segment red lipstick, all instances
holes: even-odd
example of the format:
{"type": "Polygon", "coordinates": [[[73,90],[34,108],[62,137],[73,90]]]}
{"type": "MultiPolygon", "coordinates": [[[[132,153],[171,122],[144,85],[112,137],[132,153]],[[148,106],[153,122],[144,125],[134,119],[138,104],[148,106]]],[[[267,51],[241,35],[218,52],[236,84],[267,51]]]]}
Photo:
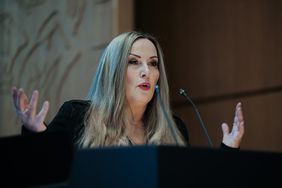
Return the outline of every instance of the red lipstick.
{"type": "Polygon", "coordinates": [[[144,82],[140,84],[139,83],[138,87],[143,90],[147,91],[150,90],[151,86],[149,82],[144,82]]]}

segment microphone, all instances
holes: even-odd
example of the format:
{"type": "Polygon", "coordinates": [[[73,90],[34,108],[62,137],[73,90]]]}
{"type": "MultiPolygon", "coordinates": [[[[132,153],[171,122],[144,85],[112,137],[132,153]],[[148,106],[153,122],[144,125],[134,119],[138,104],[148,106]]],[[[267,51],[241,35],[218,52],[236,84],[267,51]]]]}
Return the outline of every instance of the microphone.
{"type": "Polygon", "coordinates": [[[163,102],[160,96],[159,86],[157,84],[155,87],[156,94],[157,92],[157,97],[160,102],[161,106],[161,108],[167,121],[168,125],[169,128],[171,133],[172,133],[173,138],[176,144],[179,145],[179,143],[177,139],[175,129],[174,130],[172,124],[173,126],[173,124],[169,118],[168,119],[168,114],[164,107],[163,102]]]}
{"type": "Polygon", "coordinates": [[[207,137],[209,144],[210,147],[213,147],[213,144],[208,134],[207,130],[205,126],[198,110],[196,106],[193,102],[192,100],[187,94],[185,90],[181,88],[179,91],[180,95],[184,96],[192,105],[194,112],[195,112],[198,119],[202,128],[204,131],[207,137]]]}

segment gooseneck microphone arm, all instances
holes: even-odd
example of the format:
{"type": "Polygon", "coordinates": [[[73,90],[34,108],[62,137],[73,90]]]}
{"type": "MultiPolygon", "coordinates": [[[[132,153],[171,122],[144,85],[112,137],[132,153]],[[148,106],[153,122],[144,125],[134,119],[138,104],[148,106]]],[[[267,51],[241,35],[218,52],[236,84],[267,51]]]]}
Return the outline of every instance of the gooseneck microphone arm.
{"type": "Polygon", "coordinates": [[[213,147],[213,144],[209,136],[206,128],[199,112],[196,106],[193,102],[192,100],[187,94],[185,90],[181,88],[179,91],[180,95],[184,96],[192,105],[194,112],[195,112],[198,119],[202,128],[204,131],[208,139],[209,145],[211,147],[213,147]]]}
{"type": "Polygon", "coordinates": [[[163,102],[160,96],[159,86],[157,84],[155,87],[155,92],[156,90],[157,97],[160,103],[161,107],[162,110],[167,121],[167,124],[169,128],[174,140],[177,145],[179,145],[179,143],[176,136],[175,129],[173,129],[172,125],[173,125],[172,123],[168,117],[167,111],[166,111],[164,107],[163,102]]]}

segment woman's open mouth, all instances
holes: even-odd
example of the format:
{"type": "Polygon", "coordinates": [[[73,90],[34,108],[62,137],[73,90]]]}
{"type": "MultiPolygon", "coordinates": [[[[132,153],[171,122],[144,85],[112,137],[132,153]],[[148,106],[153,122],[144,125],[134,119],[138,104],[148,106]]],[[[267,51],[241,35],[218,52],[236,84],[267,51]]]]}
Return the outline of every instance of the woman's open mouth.
{"type": "Polygon", "coordinates": [[[146,90],[144,91],[150,90],[151,87],[150,84],[151,83],[145,82],[137,86],[141,89],[144,90],[146,90]]]}

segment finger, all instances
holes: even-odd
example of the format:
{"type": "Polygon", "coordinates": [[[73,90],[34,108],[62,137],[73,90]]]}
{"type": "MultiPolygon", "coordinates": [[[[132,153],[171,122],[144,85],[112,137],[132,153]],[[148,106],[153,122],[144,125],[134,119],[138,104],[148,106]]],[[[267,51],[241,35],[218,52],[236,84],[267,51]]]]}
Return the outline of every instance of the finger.
{"type": "Polygon", "coordinates": [[[19,101],[19,95],[20,97],[19,93],[19,89],[17,89],[14,85],[12,88],[12,93],[14,108],[17,114],[17,115],[21,115],[22,113],[22,112],[19,105],[20,104],[19,101]]]}
{"type": "Polygon", "coordinates": [[[16,107],[18,112],[20,113],[24,112],[27,108],[28,107],[27,96],[25,94],[23,89],[21,88],[17,90],[16,101],[16,107]]]}
{"type": "Polygon", "coordinates": [[[244,121],[242,121],[241,123],[240,121],[239,132],[239,136],[242,137],[243,136],[245,132],[244,121]]]}
{"type": "Polygon", "coordinates": [[[18,101],[19,109],[22,111],[20,112],[24,112],[28,109],[29,105],[28,102],[28,98],[25,93],[23,89],[21,89],[23,88],[19,89],[18,101]]]}
{"type": "Polygon", "coordinates": [[[234,123],[232,127],[232,129],[231,133],[233,134],[239,131],[240,130],[239,125],[239,123],[234,123]]]}
{"type": "Polygon", "coordinates": [[[222,127],[223,136],[224,135],[229,134],[229,128],[227,124],[226,123],[222,123],[221,127],[222,127]]]}
{"type": "Polygon", "coordinates": [[[235,110],[234,123],[235,123],[239,122],[235,120],[239,120],[240,119],[235,119],[235,118],[240,116],[241,106],[241,102],[240,102],[238,103],[237,104],[235,110]]]}
{"type": "Polygon", "coordinates": [[[239,131],[240,127],[240,123],[243,121],[243,117],[241,105],[242,105],[240,101],[239,103],[237,103],[235,111],[235,114],[233,123],[232,132],[235,131],[239,131]]]}
{"type": "Polygon", "coordinates": [[[237,117],[235,115],[234,120],[231,132],[233,133],[239,130],[239,124],[240,124],[237,117]]]}
{"type": "Polygon", "coordinates": [[[23,89],[21,88],[17,90],[16,97],[16,105],[19,110],[21,110],[20,107],[20,100],[22,93],[23,89]]]}
{"type": "Polygon", "coordinates": [[[16,87],[14,85],[11,90],[12,92],[12,94],[14,106],[17,110],[17,95],[18,91],[16,87]]]}
{"type": "Polygon", "coordinates": [[[236,105],[236,109],[242,106],[242,103],[240,102],[239,101],[236,105]]]}
{"type": "Polygon", "coordinates": [[[47,101],[46,100],[43,104],[41,111],[38,113],[39,121],[44,122],[45,119],[48,111],[49,109],[49,102],[47,101]]]}
{"type": "Polygon", "coordinates": [[[242,107],[241,102],[237,109],[237,116],[239,120],[239,122],[244,121],[242,107]]]}
{"type": "Polygon", "coordinates": [[[38,99],[39,94],[37,90],[35,90],[35,92],[34,90],[30,101],[30,105],[28,109],[28,112],[27,113],[33,117],[36,115],[36,111],[37,107],[38,99]]]}

